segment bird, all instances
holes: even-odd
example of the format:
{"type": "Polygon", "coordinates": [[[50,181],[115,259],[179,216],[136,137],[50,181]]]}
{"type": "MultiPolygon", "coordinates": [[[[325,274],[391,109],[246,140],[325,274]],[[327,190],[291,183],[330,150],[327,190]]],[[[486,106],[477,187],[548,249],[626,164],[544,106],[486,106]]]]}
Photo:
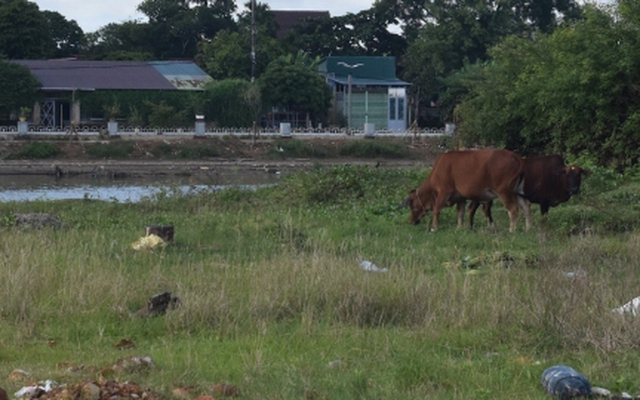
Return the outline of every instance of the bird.
{"type": "Polygon", "coordinates": [[[365,65],[362,63],[358,63],[351,65],[345,62],[340,61],[340,62],[337,63],[337,65],[341,65],[351,69],[359,67],[365,65]]]}

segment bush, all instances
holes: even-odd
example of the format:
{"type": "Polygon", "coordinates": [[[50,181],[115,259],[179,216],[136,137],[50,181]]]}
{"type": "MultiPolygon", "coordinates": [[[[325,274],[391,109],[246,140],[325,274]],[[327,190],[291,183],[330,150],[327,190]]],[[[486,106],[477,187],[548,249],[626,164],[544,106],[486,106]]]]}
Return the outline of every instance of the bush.
{"type": "Polygon", "coordinates": [[[358,140],[349,142],[346,146],[340,149],[340,156],[350,156],[360,158],[373,158],[377,157],[394,158],[401,158],[409,156],[407,149],[399,144],[376,140],[358,140]]]}
{"type": "Polygon", "coordinates": [[[115,141],[117,142],[100,143],[91,145],[87,147],[86,151],[89,156],[95,158],[126,158],[130,156],[133,151],[134,147],[134,142],[115,141]]]}
{"type": "Polygon", "coordinates": [[[287,139],[289,140],[282,140],[276,141],[271,149],[270,149],[268,154],[269,158],[279,159],[287,157],[305,157],[326,158],[330,156],[330,152],[326,149],[311,141],[305,140],[287,139]]]}
{"type": "Polygon", "coordinates": [[[55,145],[51,143],[47,142],[31,142],[23,149],[17,154],[16,158],[33,159],[39,159],[54,158],[60,153],[60,149],[55,145]]]}

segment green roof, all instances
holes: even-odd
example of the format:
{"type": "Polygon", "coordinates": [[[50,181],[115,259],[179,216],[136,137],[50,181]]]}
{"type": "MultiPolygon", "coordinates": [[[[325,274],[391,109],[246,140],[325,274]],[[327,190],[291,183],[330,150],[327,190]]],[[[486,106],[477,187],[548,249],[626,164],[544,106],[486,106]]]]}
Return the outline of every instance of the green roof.
{"type": "Polygon", "coordinates": [[[346,57],[330,56],[323,61],[319,67],[319,71],[324,74],[332,75],[336,77],[347,77],[350,73],[353,78],[384,80],[391,79],[396,79],[395,62],[395,57],[364,56],[360,57],[344,56],[346,57]]]}

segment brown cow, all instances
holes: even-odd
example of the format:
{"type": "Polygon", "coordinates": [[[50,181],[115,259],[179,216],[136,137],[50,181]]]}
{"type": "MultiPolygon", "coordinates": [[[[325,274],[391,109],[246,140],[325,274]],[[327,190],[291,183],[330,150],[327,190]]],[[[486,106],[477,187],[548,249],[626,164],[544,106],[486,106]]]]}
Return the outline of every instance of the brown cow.
{"type": "MultiPolygon", "coordinates": [[[[563,158],[559,155],[524,157],[525,164],[524,179],[524,196],[529,202],[539,204],[542,216],[547,214],[549,209],[569,200],[571,196],[580,193],[581,181],[582,176],[591,173],[576,165],[565,165],[563,158]]],[[[489,224],[493,223],[491,212],[491,202],[485,202],[482,207],[489,224]]],[[[473,217],[479,205],[478,201],[472,201],[470,208],[470,225],[473,226],[473,217]]]]}
{"type": "Polygon", "coordinates": [[[441,154],[436,158],[432,170],[420,187],[410,192],[409,197],[401,204],[411,208],[410,222],[417,224],[428,211],[433,210],[433,218],[431,231],[437,230],[439,222],[439,214],[442,208],[456,205],[458,213],[458,226],[461,226],[467,200],[482,202],[490,202],[498,196],[509,213],[510,219],[510,231],[515,231],[518,207],[522,208],[525,214],[526,228],[530,228],[530,219],[529,204],[517,194],[522,188],[523,183],[524,161],[520,156],[508,150],[500,149],[489,149],[485,150],[455,151],[441,154]]]}

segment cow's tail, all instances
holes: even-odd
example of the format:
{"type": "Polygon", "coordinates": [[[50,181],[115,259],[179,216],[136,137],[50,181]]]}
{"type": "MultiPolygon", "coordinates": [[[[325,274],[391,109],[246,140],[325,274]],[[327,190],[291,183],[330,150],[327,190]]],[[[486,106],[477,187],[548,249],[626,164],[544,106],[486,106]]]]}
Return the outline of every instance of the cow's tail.
{"type": "Polygon", "coordinates": [[[523,159],[518,156],[514,154],[517,159],[518,170],[514,180],[513,185],[514,191],[517,197],[524,198],[524,194],[525,172],[525,164],[523,159]]]}
{"type": "Polygon", "coordinates": [[[518,175],[516,181],[515,188],[515,192],[518,197],[520,197],[524,198],[525,195],[524,192],[525,175],[523,169],[518,175]]]}

